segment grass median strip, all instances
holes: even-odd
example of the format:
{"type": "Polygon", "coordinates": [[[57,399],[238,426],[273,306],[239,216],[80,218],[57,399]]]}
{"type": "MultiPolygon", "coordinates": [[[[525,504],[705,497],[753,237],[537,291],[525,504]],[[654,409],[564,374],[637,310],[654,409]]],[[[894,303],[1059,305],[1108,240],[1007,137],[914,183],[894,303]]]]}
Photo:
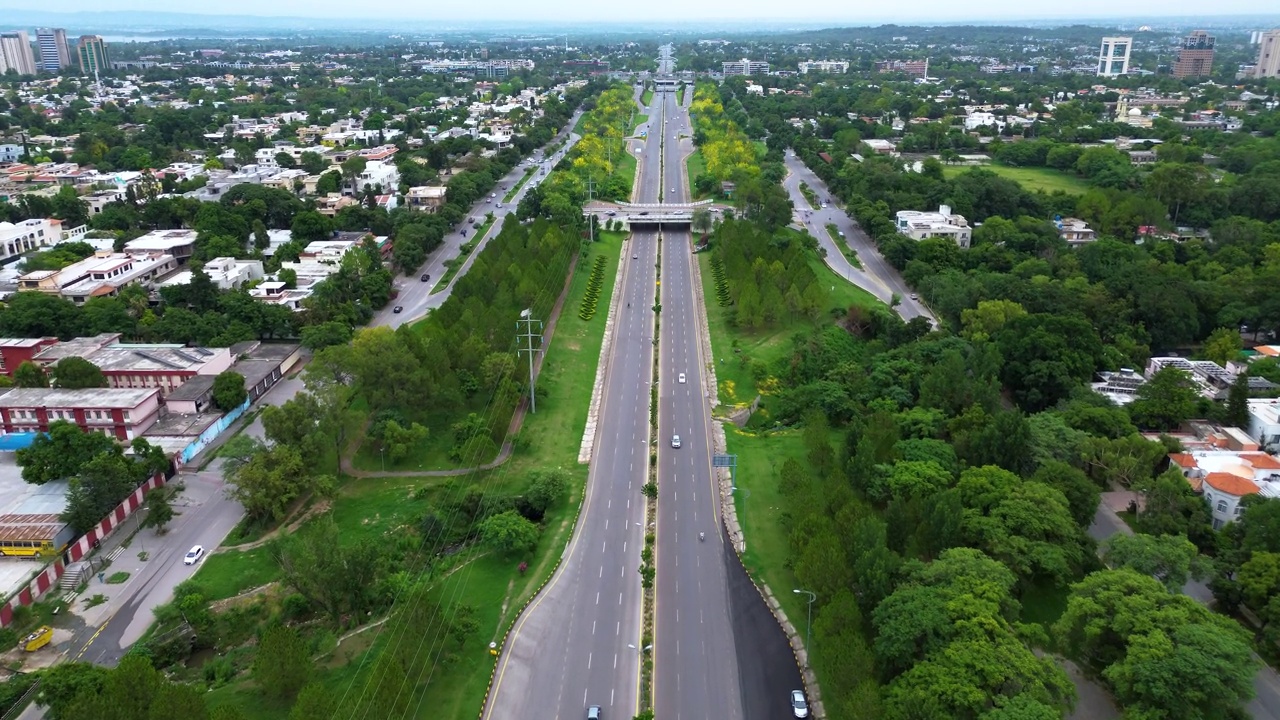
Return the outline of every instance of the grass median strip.
{"type": "Polygon", "coordinates": [[[523,177],[513,186],[511,190],[506,193],[503,199],[504,204],[511,201],[519,191],[533,175],[536,170],[536,166],[526,169],[523,177]]]}
{"type": "Polygon", "coordinates": [[[861,268],[861,264],[855,251],[849,245],[844,235],[834,223],[828,223],[825,227],[831,239],[841,251],[844,256],[854,267],[861,268]]]}

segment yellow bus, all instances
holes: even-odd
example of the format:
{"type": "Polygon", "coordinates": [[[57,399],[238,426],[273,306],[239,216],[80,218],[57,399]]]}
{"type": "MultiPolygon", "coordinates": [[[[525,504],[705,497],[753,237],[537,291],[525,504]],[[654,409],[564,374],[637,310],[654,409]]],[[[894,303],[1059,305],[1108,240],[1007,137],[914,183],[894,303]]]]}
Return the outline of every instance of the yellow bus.
{"type": "Polygon", "coordinates": [[[55,514],[10,514],[0,516],[0,557],[13,557],[38,559],[51,558],[60,555],[74,537],[74,530],[55,514]]]}

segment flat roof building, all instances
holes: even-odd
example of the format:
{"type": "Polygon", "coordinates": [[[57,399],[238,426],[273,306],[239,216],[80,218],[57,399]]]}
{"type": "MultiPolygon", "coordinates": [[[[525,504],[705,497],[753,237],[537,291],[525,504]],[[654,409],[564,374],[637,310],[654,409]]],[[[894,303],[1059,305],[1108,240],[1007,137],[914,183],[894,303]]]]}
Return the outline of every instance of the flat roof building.
{"type": "Polygon", "coordinates": [[[1214,55],[1215,37],[1202,30],[1198,30],[1193,32],[1182,41],[1172,69],[1173,77],[1181,79],[1203,77],[1211,74],[1214,55]]]}
{"type": "Polygon", "coordinates": [[[1257,78],[1271,78],[1280,77],[1280,29],[1274,29],[1261,34],[1259,38],[1259,43],[1258,57],[1252,74],[1257,78]]]}
{"type": "Polygon", "coordinates": [[[963,216],[953,213],[948,205],[942,205],[937,212],[926,212],[910,210],[897,211],[896,216],[896,225],[898,232],[916,240],[938,237],[951,238],[961,249],[969,249],[971,241],[972,229],[963,216]]]}
{"type": "Polygon", "coordinates": [[[198,232],[190,229],[173,229],[153,231],[127,242],[124,248],[125,252],[131,254],[145,254],[158,252],[170,255],[181,265],[185,265],[193,255],[198,232]]]}
{"type": "Polygon", "coordinates": [[[800,73],[827,73],[842,74],[847,73],[849,66],[849,62],[845,61],[802,61],[798,63],[798,69],[800,73]]]}
{"type": "Polygon", "coordinates": [[[768,74],[770,70],[769,63],[761,61],[752,61],[744,58],[744,59],[733,61],[726,61],[722,63],[722,71],[724,76],[768,74]]]}
{"type": "Polygon", "coordinates": [[[47,432],[51,423],[59,420],[71,422],[86,432],[98,432],[122,441],[129,441],[139,436],[157,420],[161,405],[160,391],[156,388],[136,389],[95,388],[91,389],[13,388],[0,395],[0,422],[5,432],[47,432]]]}
{"type": "Polygon", "coordinates": [[[115,296],[123,286],[134,283],[148,285],[177,269],[177,262],[171,255],[158,253],[142,254],[99,252],[94,255],[59,270],[46,270],[27,273],[18,278],[19,290],[36,291],[59,295],[79,305],[92,297],[115,296]]]}

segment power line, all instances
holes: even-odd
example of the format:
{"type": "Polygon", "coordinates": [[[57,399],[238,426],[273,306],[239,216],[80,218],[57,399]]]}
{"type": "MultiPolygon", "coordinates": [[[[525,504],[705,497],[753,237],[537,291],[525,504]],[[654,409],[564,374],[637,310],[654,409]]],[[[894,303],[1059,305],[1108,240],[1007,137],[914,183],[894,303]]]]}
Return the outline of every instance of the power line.
{"type": "Polygon", "coordinates": [[[527,345],[517,350],[518,354],[528,354],[529,370],[530,412],[536,414],[535,383],[534,365],[535,355],[543,352],[543,322],[533,318],[531,309],[527,309],[521,312],[520,318],[517,322],[517,331],[523,322],[525,331],[516,336],[527,341],[527,345]],[[538,323],[538,332],[533,332],[533,323],[538,323]],[[538,347],[534,347],[534,337],[538,338],[538,347]]]}

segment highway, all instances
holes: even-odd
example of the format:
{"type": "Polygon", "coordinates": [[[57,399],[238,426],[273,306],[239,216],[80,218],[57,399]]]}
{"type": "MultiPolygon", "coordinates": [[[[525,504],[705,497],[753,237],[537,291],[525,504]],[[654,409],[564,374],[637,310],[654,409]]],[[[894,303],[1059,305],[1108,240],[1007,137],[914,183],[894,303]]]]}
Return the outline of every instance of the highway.
{"type": "MultiPolygon", "coordinates": [[[[520,717],[583,718],[589,705],[602,706],[604,718],[631,718],[637,713],[641,634],[641,581],[638,569],[645,535],[643,486],[646,481],[650,443],[649,406],[653,359],[653,334],[657,247],[656,232],[634,233],[624,247],[619,305],[614,311],[613,336],[583,508],[564,560],[545,588],[516,623],[499,660],[492,690],[482,717],[495,720],[520,717]]],[[[661,159],[658,142],[640,143],[641,188],[657,182],[661,159]]]]}
{"type": "Polygon", "coordinates": [[[825,183],[812,172],[795,153],[788,149],[784,162],[788,173],[783,182],[790,195],[795,211],[796,222],[817,238],[820,247],[826,251],[824,260],[836,273],[870,293],[882,302],[889,305],[893,295],[897,295],[901,302],[895,309],[905,321],[920,316],[927,317],[936,327],[938,318],[921,301],[912,298],[913,291],[905,282],[898,271],[884,260],[874,242],[842,209],[829,202],[826,208],[812,209],[799,187],[802,181],[810,187],[821,201],[833,199],[825,183]],[[855,267],[847,260],[826,229],[826,224],[833,224],[845,234],[846,242],[855,253],[862,268],[855,267]]]}
{"type": "MultiPolygon", "coordinates": [[[[709,358],[703,357],[701,338],[706,319],[695,296],[692,238],[687,229],[663,234],[660,341],[657,549],[654,715],[665,720],[700,720],[713,717],[765,720],[790,716],[789,691],[803,687],[797,665],[785,636],[743,568],[723,530],[720,514],[720,490],[712,470],[712,421],[704,372],[710,372],[709,358]],[[680,448],[673,448],[672,435],[680,435],[680,448]]],[[[664,157],[663,201],[676,203],[689,202],[685,158],[694,150],[687,107],[693,98],[690,89],[681,108],[674,93],[662,97],[664,157]]]]}

